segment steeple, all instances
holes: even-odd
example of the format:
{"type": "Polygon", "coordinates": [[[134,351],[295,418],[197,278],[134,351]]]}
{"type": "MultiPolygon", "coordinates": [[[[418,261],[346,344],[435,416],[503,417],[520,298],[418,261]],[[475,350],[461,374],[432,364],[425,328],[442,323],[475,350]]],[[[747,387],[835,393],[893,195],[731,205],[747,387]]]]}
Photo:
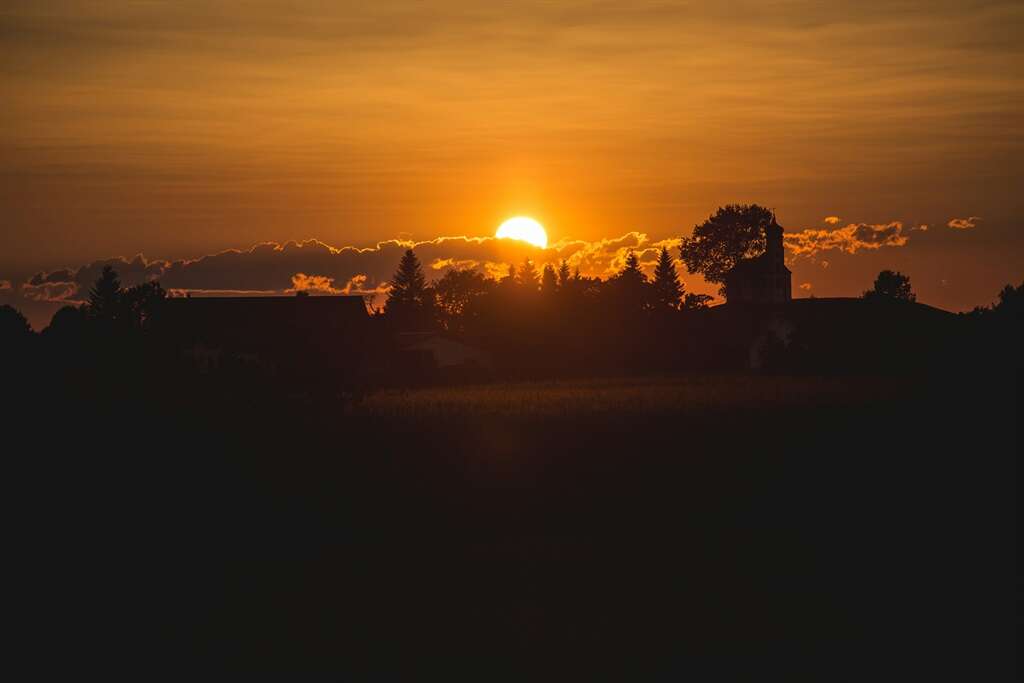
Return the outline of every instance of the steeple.
{"type": "Polygon", "coordinates": [[[765,228],[766,246],[764,254],[753,258],[742,259],[725,275],[726,297],[730,303],[753,304],[776,304],[791,301],[791,271],[785,266],[784,255],[783,229],[778,223],[773,212],[770,223],[765,228]]]}
{"type": "Polygon", "coordinates": [[[771,223],[765,228],[766,242],[766,251],[767,259],[774,264],[784,265],[783,232],[783,228],[778,224],[773,212],[771,223]]]}

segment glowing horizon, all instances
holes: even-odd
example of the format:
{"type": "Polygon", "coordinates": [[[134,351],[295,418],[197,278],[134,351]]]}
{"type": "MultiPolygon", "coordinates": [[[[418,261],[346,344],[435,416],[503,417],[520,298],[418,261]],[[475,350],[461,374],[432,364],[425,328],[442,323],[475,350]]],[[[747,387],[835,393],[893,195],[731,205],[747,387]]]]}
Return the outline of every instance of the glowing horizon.
{"type": "MultiPolygon", "coordinates": [[[[909,274],[921,299],[950,310],[970,310],[1022,275],[1024,231],[1019,230],[1021,176],[1020,55],[1013,30],[1024,18],[1021,3],[861,2],[844,6],[800,0],[784,3],[639,0],[613,7],[595,0],[485,4],[443,0],[428,7],[403,0],[374,3],[265,0],[228,11],[219,3],[62,0],[56,3],[12,3],[0,16],[11,68],[0,74],[6,98],[0,137],[6,181],[0,188],[0,304],[10,304],[41,322],[68,296],[67,280],[87,288],[86,277],[36,275],[139,254],[175,262],[263,244],[315,239],[339,248],[488,234],[512,216],[539,218],[551,230],[546,248],[577,240],[598,251],[633,231],[672,245],[726,203],[757,203],[775,210],[786,235],[795,287],[820,297],[860,292],[885,268],[909,274]]],[[[228,272],[203,276],[230,287],[287,289],[294,274],[335,277],[337,288],[362,271],[305,262],[281,267],[277,276],[228,272]]],[[[497,253],[460,255],[437,249],[436,259],[505,260],[497,253]]],[[[599,276],[609,265],[580,254],[581,271],[599,276]]],[[[700,281],[687,274],[688,292],[700,281]]]]}

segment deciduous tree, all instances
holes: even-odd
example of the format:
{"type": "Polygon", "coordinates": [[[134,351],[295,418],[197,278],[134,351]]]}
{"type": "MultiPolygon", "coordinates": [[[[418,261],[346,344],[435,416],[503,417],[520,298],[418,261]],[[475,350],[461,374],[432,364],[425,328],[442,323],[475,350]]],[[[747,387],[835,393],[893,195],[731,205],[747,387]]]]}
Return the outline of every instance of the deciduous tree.
{"type": "Polygon", "coordinates": [[[755,257],[763,253],[766,247],[765,230],[774,220],[774,215],[770,210],[755,204],[747,205],[731,204],[720,208],[706,220],[695,227],[691,236],[682,238],[680,248],[680,257],[689,272],[702,274],[706,281],[724,285],[725,276],[741,259],[755,257]]]}
{"type": "Polygon", "coordinates": [[[863,295],[864,299],[883,300],[916,301],[916,296],[911,289],[910,278],[897,271],[883,270],[879,274],[875,281],[872,289],[865,291],[863,295]]]}

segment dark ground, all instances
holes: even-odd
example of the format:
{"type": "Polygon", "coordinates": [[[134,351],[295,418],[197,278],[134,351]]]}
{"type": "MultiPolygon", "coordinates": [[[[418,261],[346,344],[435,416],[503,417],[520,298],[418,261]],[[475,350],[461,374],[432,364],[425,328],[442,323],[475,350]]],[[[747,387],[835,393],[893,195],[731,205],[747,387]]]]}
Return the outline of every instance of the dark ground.
{"type": "Polygon", "coordinates": [[[71,405],[56,395],[7,431],[34,435],[24,447],[12,437],[7,452],[13,535],[9,544],[16,625],[41,652],[31,656],[38,668],[69,664],[81,670],[204,671],[223,666],[245,670],[418,676],[429,669],[481,678],[676,678],[740,680],[1012,680],[1014,660],[1016,438],[1020,375],[908,378],[836,405],[805,399],[663,414],[457,417],[342,415],[335,405],[311,406],[197,389],[186,398],[90,395],[71,405]]]}

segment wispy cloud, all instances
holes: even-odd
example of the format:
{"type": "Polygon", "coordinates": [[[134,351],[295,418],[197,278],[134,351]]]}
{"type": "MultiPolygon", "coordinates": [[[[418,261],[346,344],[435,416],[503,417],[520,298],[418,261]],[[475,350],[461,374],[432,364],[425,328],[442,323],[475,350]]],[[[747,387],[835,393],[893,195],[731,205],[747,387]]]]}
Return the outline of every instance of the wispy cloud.
{"type": "Polygon", "coordinates": [[[286,291],[295,292],[302,292],[324,294],[340,294],[342,290],[334,287],[334,278],[316,275],[307,275],[303,273],[296,273],[292,278],[292,287],[286,291]]]}
{"type": "Polygon", "coordinates": [[[26,283],[21,288],[21,295],[26,299],[37,302],[76,305],[84,303],[84,299],[78,296],[80,291],[85,291],[75,282],[44,282],[39,284],[26,283]]]}
{"type": "Polygon", "coordinates": [[[972,216],[964,218],[951,218],[947,224],[949,228],[960,230],[966,230],[976,228],[978,222],[982,220],[982,218],[977,216],[972,216]]]}
{"type": "Polygon", "coordinates": [[[786,247],[794,257],[812,257],[823,251],[837,251],[849,254],[854,254],[862,250],[875,250],[885,247],[901,247],[906,245],[910,237],[905,233],[903,223],[898,220],[884,224],[851,223],[841,228],[829,229],[806,229],[801,232],[784,233],[784,242],[786,247]]]}

